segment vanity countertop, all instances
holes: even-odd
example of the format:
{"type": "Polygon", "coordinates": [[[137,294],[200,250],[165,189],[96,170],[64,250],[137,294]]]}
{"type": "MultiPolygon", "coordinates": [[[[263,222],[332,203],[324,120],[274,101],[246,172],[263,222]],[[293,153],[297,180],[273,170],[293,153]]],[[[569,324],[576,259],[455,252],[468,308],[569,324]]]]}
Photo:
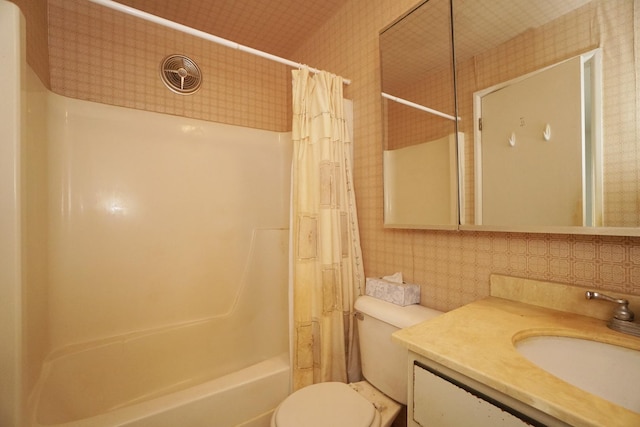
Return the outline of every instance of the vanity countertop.
{"type": "Polygon", "coordinates": [[[610,330],[606,325],[606,321],[583,315],[566,312],[494,296],[490,296],[444,314],[436,318],[394,333],[393,338],[411,351],[449,368],[542,411],[571,425],[580,426],[640,426],[640,413],[636,413],[571,385],[541,369],[518,353],[513,343],[527,337],[542,335],[553,335],[594,340],[640,350],[640,339],[610,330]]]}

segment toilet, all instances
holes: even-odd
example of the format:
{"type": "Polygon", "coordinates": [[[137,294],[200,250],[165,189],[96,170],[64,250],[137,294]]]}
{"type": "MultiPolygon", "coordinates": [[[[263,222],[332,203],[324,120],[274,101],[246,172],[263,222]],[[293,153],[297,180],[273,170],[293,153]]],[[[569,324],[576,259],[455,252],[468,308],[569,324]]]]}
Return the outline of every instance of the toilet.
{"type": "Polygon", "coordinates": [[[314,384],[301,389],[288,396],[275,410],[271,420],[271,427],[389,427],[407,401],[408,354],[406,349],[391,341],[391,334],[396,331],[440,315],[442,312],[418,305],[401,306],[368,296],[361,296],[355,302],[362,371],[365,381],[349,384],[330,382],[314,384]]]}

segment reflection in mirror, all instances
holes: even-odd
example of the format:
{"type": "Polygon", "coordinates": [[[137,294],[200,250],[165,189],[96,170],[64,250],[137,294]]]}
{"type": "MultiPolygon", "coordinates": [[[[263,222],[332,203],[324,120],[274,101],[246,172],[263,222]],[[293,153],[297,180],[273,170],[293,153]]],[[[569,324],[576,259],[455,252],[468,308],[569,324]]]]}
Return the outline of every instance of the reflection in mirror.
{"type": "Polygon", "coordinates": [[[474,122],[479,124],[475,130],[475,224],[505,226],[598,226],[602,218],[600,94],[600,50],[587,53],[478,92],[474,94],[474,122]]]}
{"type": "MultiPolygon", "coordinates": [[[[462,193],[466,204],[461,214],[461,223],[499,230],[621,234],[637,235],[640,224],[640,187],[639,112],[635,105],[640,96],[637,73],[639,57],[635,40],[640,6],[633,0],[536,0],[497,0],[482,3],[472,0],[455,0],[453,13],[459,128],[465,135],[462,193]],[[584,76],[601,67],[601,117],[598,116],[597,86],[594,92],[582,93],[581,105],[586,111],[573,126],[577,135],[560,136],[551,122],[547,133],[547,121],[557,120],[557,112],[539,121],[529,112],[499,113],[505,122],[494,138],[483,133],[491,127],[483,107],[482,117],[478,115],[478,94],[515,79],[592,51],[601,51],[601,65],[575,70],[584,76]],[[574,177],[592,186],[582,186],[570,201],[566,194],[554,200],[549,193],[535,204],[543,204],[540,214],[526,219],[513,200],[490,201],[484,197],[482,182],[488,169],[511,163],[510,159],[494,157],[494,153],[484,152],[484,146],[490,138],[502,141],[502,151],[512,154],[528,142],[522,136],[523,129],[536,129],[537,142],[565,144],[572,140],[597,142],[574,149],[576,158],[561,160],[566,163],[577,163],[581,169],[566,176],[551,176],[557,187],[574,177]],[[560,220],[543,220],[542,212],[561,204],[573,205],[573,213],[560,220]],[[486,222],[482,215],[490,204],[507,216],[486,222]],[[485,157],[491,157],[493,166],[485,164],[485,157]],[[551,141],[545,141],[545,134],[550,135],[551,141]],[[479,126],[478,117],[482,119],[482,131],[479,126]],[[585,169],[591,163],[594,170],[585,169]],[[479,164],[486,170],[476,170],[479,164]]],[[[544,164],[559,155],[546,153],[542,161],[536,160],[539,169],[521,173],[523,198],[533,198],[533,194],[551,173],[551,167],[545,169],[544,164]]],[[[574,78],[556,77],[557,91],[576,85],[574,78]]],[[[538,108],[551,110],[556,100],[555,95],[538,108]]],[[[508,186],[514,179],[502,176],[502,186],[508,186]]],[[[525,106],[529,105],[529,99],[519,95],[525,106]]],[[[511,109],[500,101],[496,107],[511,109]]]]}
{"type": "Polygon", "coordinates": [[[386,227],[413,228],[456,229],[458,224],[457,144],[455,118],[455,99],[454,95],[451,14],[450,0],[430,0],[423,3],[381,33],[380,38],[380,48],[385,131],[384,140],[384,206],[386,227]]]}

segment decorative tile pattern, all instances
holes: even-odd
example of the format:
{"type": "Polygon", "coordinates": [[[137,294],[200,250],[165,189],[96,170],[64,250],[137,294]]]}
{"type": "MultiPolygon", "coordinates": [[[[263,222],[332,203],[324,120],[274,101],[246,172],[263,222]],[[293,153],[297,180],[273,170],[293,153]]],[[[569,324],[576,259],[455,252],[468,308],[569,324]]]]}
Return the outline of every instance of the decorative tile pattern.
{"type": "Polygon", "coordinates": [[[243,2],[223,0],[182,0],[178,2],[150,0],[119,0],[119,2],[161,17],[170,17],[169,19],[238,43],[284,57],[300,44],[300,34],[311,33],[342,6],[343,0],[306,1],[292,0],[253,0],[249,2],[243,2]]]}
{"type": "Polygon", "coordinates": [[[65,96],[127,107],[274,131],[287,131],[291,125],[291,89],[289,67],[191,36],[82,0],[49,0],[49,58],[52,90],[65,96]],[[185,96],[175,94],[166,88],[159,77],[159,67],[165,57],[175,53],[183,54],[194,60],[202,70],[203,80],[201,89],[193,95],[185,96]]]}

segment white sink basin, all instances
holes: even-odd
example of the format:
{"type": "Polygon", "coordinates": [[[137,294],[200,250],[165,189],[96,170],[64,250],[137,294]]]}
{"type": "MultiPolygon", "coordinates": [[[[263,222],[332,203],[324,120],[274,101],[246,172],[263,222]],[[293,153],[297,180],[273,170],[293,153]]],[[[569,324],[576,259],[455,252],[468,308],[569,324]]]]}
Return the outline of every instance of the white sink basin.
{"type": "Polygon", "coordinates": [[[640,413],[640,351],[633,350],[618,346],[584,339],[550,336],[538,336],[524,339],[516,342],[515,347],[520,354],[544,370],[565,381],[588,392],[635,412],[640,413]]]}

